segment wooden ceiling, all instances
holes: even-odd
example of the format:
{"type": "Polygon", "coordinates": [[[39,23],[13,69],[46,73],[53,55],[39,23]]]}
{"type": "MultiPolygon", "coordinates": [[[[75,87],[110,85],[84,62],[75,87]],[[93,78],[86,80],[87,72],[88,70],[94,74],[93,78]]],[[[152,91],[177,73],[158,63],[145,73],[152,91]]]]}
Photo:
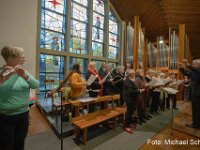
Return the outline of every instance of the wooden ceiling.
{"type": "Polygon", "coordinates": [[[146,38],[147,38],[151,41],[156,41],[156,37],[160,35],[164,36],[168,39],[169,31],[169,27],[173,27],[174,29],[178,29],[178,24],[185,24],[186,32],[189,38],[190,42],[190,47],[192,54],[193,58],[200,58],[200,0],[110,0],[114,7],[123,21],[129,22],[130,21],[133,25],[134,16],[139,15],[142,27],[145,27],[146,38]]]}

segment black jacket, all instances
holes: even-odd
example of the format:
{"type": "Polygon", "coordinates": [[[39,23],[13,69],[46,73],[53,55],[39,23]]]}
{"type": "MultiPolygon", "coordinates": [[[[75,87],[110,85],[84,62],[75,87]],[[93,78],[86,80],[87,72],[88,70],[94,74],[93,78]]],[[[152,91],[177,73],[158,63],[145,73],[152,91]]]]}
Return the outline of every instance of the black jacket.
{"type": "Polygon", "coordinates": [[[191,95],[196,96],[200,96],[200,69],[197,69],[192,66],[188,66],[188,69],[189,67],[190,71],[188,71],[183,68],[179,68],[180,72],[185,76],[188,76],[191,80],[191,95]]]}
{"type": "MultiPolygon", "coordinates": [[[[91,90],[89,89],[94,90],[100,89],[100,84],[98,83],[99,81],[97,77],[94,82],[89,86],[86,87],[88,88],[86,89],[91,90]]],[[[98,96],[98,92],[89,91],[89,97],[97,97],[98,96]]],[[[87,71],[86,74],[86,80],[88,80],[92,73],[89,71],[87,71]]]]}
{"type": "Polygon", "coordinates": [[[124,94],[124,100],[128,103],[132,102],[136,102],[138,98],[139,93],[140,93],[138,88],[134,82],[127,77],[124,82],[124,91],[123,96],[124,94]]]}

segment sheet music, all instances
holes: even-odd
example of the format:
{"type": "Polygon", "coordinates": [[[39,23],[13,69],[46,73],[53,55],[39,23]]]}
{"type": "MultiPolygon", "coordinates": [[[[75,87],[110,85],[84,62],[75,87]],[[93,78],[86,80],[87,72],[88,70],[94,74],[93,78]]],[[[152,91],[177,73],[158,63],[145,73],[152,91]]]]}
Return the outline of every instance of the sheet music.
{"type": "Polygon", "coordinates": [[[155,86],[161,86],[165,85],[164,80],[161,79],[157,79],[154,85],[155,86]]]}
{"type": "Polygon", "coordinates": [[[121,81],[124,80],[120,75],[118,75],[114,77],[114,83],[116,84],[121,81]]]}
{"type": "Polygon", "coordinates": [[[153,81],[149,81],[151,82],[148,82],[144,85],[146,86],[149,87],[147,86],[152,86],[153,85],[153,81]]]}
{"type": "Polygon", "coordinates": [[[179,91],[169,87],[163,87],[162,89],[167,92],[171,94],[176,94],[178,91],[179,93],[179,91]]]}
{"type": "Polygon", "coordinates": [[[92,90],[94,89],[88,89],[90,90],[86,90],[86,91],[99,92],[100,92],[100,89],[92,90]]]}
{"type": "Polygon", "coordinates": [[[90,85],[96,80],[97,76],[96,76],[92,74],[91,74],[89,78],[86,83],[88,84],[86,85],[90,85]]]}
{"type": "Polygon", "coordinates": [[[185,80],[177,80],[176,83],[177,85],[181,85],[184,81],[185,80]]]}
{"type": "Polygon", "coordinates": [[[105,81],[110,74],[110,71],[102,80],[102,82],[106,82],[105,81]]]}
{"type": "Polygon", "coordinates": [[[81,102],[87,102],[94,101],[98,98],[87,97],[89,98],[83,98],[77,99],[81,102]]]}
{"type": "Polygon", "coordinates": [[[168,84],[168,83],[172,82],[172,79],[170,78],[166,78],[168,79],[164,79],[164,84],[168,84]]]}

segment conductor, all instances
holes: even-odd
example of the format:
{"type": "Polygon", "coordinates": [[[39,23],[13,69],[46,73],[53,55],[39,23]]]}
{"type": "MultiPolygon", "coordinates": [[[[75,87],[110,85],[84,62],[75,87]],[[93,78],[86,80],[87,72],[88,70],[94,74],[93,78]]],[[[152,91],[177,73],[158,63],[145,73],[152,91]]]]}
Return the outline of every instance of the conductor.
{"type": "Polygon", "coordinates": [[[190,77],[191,81],[191,93],[192,111],[192,119],[193,123],[191,124],[186,124],[187,127],[193,128],[200,129],[200,96],[200,59],[193,60],[192,64],[191,66],[185,58],[182,62],[183,63],[179,63],[179,69],[181,73],[185,76],[186,76],[190,77]],[[184,66],[188,68],[189,70],[184,69],[184,66]]]}

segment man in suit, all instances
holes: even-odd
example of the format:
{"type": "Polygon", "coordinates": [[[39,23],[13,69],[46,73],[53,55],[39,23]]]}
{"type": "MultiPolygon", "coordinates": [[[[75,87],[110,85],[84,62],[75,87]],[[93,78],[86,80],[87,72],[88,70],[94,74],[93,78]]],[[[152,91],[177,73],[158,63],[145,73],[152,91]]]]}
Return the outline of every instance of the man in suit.
{"type": "Polygon", "coordinates": [[[186,76],[190,77],[191,81],[191,93],[192,111],[192,119],[193,123],[191,124],[187,124],[185,125],[191,128],[195,128],[200,129],[200,59],[193,60],[192,64],[191,66],[185,58],[182,62],[183,63],[179,63],[179,69],[181,73],[185,76],[186,76]],[[184,66],[188,68],[189,70],[184,69],[184,66]]]}
{"type": "Polygon", "coordinates": [[[98,73],[101,77],[105,77],[107,74],[106,67],[106,63],[104,62],[103,61],[101,67],[98,71],[98,73]]]}
{"type": "Polygon", "coordinates": [[[136,104],[138,99],[138,96],[140,92],[137,86],[134,81],[135,79],[135,74],[134,70],[130,69],[127,73],[127,76],[124,82],[124,99],[126,103],[127,107],[127,111],[125,120],[126,124],[125,131],[132,134],[133,133],[132,128],[134,126],[132,121],[132,116],[136,108],[136,104]]]}

